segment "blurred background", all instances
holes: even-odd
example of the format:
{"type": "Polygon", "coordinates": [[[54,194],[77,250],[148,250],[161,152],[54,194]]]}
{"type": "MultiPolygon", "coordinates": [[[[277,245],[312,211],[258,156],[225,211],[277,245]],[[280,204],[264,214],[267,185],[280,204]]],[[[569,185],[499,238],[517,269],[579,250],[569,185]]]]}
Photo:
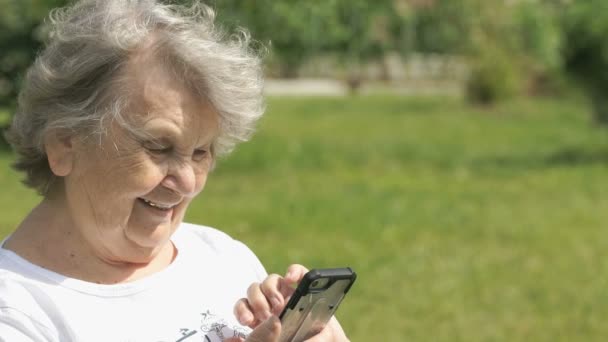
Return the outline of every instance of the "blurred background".
{"type": "MultiPolygon", "coordinates": [[[[607,276],[608,266],[608,197],[605,192],[608,151],[608,4],[606,0],[255,0],[210,0],[227,32],[246,27],[266,57],[268,110],[255,137],[219,163],[204,192],[192,205],[186,220],[217,227],[250,245],[271,272],[281,273],[293,261],[312,267],[352,266],[360,275],[338,315],[353,341],[598,341],[608,336],[607,276]]],[[[23,74],[43,44],[47,30],[43,20],[51,8],[67,4],[65,0],[0,0],[0,128],[9,125],[23,74]]],[[[9,167],[14,156],[5,142],[0,142],[0,237],[10,233],[40,198],[20,184],[21,177],[9,167]]]]}

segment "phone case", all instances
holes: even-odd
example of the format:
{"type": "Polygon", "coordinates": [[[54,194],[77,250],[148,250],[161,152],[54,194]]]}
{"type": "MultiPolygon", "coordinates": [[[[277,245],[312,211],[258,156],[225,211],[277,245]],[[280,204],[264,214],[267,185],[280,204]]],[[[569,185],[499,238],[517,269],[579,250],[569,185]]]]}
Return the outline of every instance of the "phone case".
{"type": "Polygon", "coordinates": [[[280,316],[282,327],[280,342],[300,342],[317,334],[324,328],[333,315],[356,279],[356,273],[350,268],[334,268],[332,269],[320,269],[312,270],[306,274],[289,301],[280,316]]]}

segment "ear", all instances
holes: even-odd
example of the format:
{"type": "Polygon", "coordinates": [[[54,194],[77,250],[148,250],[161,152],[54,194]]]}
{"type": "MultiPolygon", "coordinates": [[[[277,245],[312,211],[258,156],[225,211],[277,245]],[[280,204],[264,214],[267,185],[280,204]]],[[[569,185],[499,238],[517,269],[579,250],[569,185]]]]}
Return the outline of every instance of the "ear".
{"type": "Polygon", "coordinates": [[[71,173],[73,165],[75,152],[74,141],[74,137],[66,131],[55,130],[48,133],[45,138],[44,141],[45,150],[51,171],[57,176],[64,177],[71,173]]]}

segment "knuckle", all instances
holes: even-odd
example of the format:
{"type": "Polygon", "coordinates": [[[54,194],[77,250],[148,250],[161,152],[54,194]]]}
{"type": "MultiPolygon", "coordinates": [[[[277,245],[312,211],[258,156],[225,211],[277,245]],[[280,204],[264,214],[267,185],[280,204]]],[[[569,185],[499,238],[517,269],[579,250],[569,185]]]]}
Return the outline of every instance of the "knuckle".
{"type": "Polygon", "coordinates": [[[250,301],[254,300],[260,295],[261,291],[260,284],[256,283],[250,286],[247,291],[247,299],[250,301]]]}
{"type": "Polygon", "coordinates": [[[258,289],[259,289],[260,285],[259,283],[253,283],[248,287],[247,292],[248,294],[253,293],[258,289]]]}

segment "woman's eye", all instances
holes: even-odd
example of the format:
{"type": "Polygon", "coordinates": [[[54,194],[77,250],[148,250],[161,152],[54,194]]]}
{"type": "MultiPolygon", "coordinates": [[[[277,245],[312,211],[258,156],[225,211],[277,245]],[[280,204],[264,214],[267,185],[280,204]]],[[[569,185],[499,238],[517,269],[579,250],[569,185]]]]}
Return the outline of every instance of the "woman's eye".
{"type": "Polygon", "coordinates": [[[195,149],[193,153],[193,160],[196,161],[200,161],[204,159],[207,154],[207,151],[203,149],[195,149]]]}
{"type": "Polygon", "coordinates": [[[159,148],[149,149],[151,153],[162,154],[167,153],[171,151],[171,148],[167,147],[162,147],[164,148],[159,148]]]}
{"type": "Polygon", "coordinates": [[[150,152],[154,154],[163,154],[167,153],[171,151],[171,147],[169,146],[164,146],[160,144],[152,143],[148,143],[150,144],[143,144],[143,147],[150,152]]]}

